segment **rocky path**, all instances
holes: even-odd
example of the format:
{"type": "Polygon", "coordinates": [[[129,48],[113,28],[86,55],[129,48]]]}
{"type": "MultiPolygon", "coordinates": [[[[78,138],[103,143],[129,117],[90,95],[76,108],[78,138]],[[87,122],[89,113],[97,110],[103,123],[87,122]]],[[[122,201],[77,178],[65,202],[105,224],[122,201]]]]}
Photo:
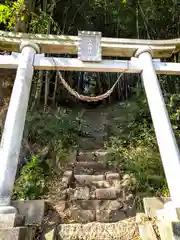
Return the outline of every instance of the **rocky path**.
{"type": "Polygon", "coordinates": [[[45,239],[52,240],[56,239],[71,240],[71,239],[78,240],[83,239],[81,240],[89,239],[93,240],[98,239],[136,239],[138,233],[134,218],[136,213],[135,208],[135,200],[132,192],[134,185],[134,179],[131,179],[129,175],[121,175],[116,169],[107,167],[106,162],[106,151],[97,151],[95,152],[83,152],[79,153],[74,161],[68,165],[68,169],[64,172],[62,180],[63,186],[63,196],[61,196],[60,206],[58,212],[60,219],[59,223],[54,230],[47,234],[45,239]],[[133,236],[129,238],[129,234],[133,236]],[[50,237],[54,234],[54,238],[50,237]]]}

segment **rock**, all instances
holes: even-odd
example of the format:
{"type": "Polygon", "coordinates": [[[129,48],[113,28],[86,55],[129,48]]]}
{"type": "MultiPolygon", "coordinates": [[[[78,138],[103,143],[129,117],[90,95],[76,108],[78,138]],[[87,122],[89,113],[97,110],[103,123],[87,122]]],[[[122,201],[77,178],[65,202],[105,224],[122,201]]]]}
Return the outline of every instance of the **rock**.
{"type": "Polygon", "coordinates": [[[134,176],[131,180],[132,184],[135,185],[136,185],[137,181],[135,177],[134,176]]]}
{"type": "Polygon", "coordinates": [[[73,175],[72,171],[68,171],[64,172],[62,180],[62,185],[66,188],[70,185],[72,178],[72,173],[73,175]]]}
{"type": "Polygon", "coordinates": [[[121,180],[120,179],[119,173],[107,173],[105,176],[107,181],[117,180],[121,180]]]}
{"type": "Polygon", "coordinates": [[[74,194],[70,196],[69,195],[70,200],[88,200],[90,197],[90,192],[89,188],[85,187],[84,188],[78,187],[75,189],[74,190],[74,194]]]}
{"type": "Polygon", "coordinates": [[[127,189],[128,188],[131,186],[131,182],[130,179],[127,179],[123,180],[123,181],[121,185],[122,187],[127,189]]]}
{"type": "Polygon", "coordinates": [[[131,179],[130,175],[126,174],[123,176],[123,180],[131,180],[131,179]]]}
{"type": "Polygon", "coordinates": [[[63,212],[64,212],[67,206],[67,202],[62,200],[63,201],[58,201],[58,203],[55,207],[57,212],[58,210],[58,213],[63,212]]]}
{"type": "Polygon", "coordinates": [[[116,199],[117,195],[116,189],[114,188],[105,188],[103,189],[96,189],[96,198],[99,199],[107,199],[105,200],[112,199],[116,199]]]}
{"type": "Polygon", "coordinates": [[[132,205],[134,201],[134,197],[133,194],[128,194],[130,195],[126,196],[126,202],[128,205],[132,205]]]}

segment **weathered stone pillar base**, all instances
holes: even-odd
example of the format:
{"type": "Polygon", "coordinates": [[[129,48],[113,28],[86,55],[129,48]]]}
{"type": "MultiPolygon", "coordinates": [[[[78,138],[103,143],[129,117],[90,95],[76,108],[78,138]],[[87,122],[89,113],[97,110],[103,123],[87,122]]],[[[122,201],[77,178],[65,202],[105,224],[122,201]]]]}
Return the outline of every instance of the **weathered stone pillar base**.
{"type": "Polygon", "coordinates": [[[33,240],[35,236],[37,227],[41,225],[44,217],[45,207],[45,202],[42,200],[32,200],[27,201],[12,201],[11,204],[14,209],[18,209],[16,213],[12,213],[0,214],[0,239],[3,240],[33,240]]]}
{"type": "Polygon", "coordinates": [[[0,229],[0,234],[1,238],[0,239],[3,240],[33,240],[35,236],[36,228],[30,227],[15,227],[13,228],[4,228],[0,229]]]}
{"type": "Polygon", "coordinates": [[[180,238],[180,227],[179,208],[173,205],[170,198],[157,198],[153,197],[155,198],[147,198],[143,199],[144,205],[145,214],[137,214],[137,222],[139,226],[140,237],[145,240],[148,235],[148,237],[152,236],[155,240],[160,238],[156,238],[155,229],[153,226],[156,226],[158,229],[160,237],[161,240],[179,240],[180,238]]]}

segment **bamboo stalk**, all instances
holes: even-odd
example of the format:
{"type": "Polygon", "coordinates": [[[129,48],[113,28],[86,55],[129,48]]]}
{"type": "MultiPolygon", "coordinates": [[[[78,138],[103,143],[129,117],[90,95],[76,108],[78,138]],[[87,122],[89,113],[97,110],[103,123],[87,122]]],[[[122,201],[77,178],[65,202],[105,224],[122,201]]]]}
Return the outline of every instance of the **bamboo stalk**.
{"type": "Polygon", "coordinates": [[[57,86],[58,82],[58,72],[56,72],[55,81],[53,94],[52,103],[53,107],[55,107],[56,99],[57,86]]]}

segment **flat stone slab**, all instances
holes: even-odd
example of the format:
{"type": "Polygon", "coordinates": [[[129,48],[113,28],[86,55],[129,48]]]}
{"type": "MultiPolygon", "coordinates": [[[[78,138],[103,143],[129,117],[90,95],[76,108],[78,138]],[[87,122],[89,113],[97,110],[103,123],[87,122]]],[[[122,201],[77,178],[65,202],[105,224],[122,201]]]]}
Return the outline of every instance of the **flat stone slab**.
{"type": "Polygon", "coordinates": [[[103,175],[74,175],[75,179],[77,183],[78,184],[82,186],[88,185],[92,185],[90,184],[94,181],[101,181],[105,180],[105,176],[103,175]]]}
{"type": "Polygon", "coordinates": [[[93,181],[92,183],[92,187],[101,188],[107,188],[111,187],[110,183],[106,181],[93,181]]]}
{"type": "Polygon", "coordinates": [[[67,204],[67,208],[71,207],[72,206],[80,210],[112,210],[117,210],[122,208],[123,207],[122,203],[116,200],[75,200],[73,201],[69,201],[67,204]]]}
{"type": "Polygon", "coordinates": [[[147,216],[152,218],[156,218],[157,216],[157,215],[156,211],[164,208],[164,204],[172,199],[168,198],[160,197],[162,198],[151,197],[153,198],[145,198],[143,199],[144,209],[147,216]]]}
{"type": "Polygon", "coordinates": [[[18,213],[25,216],[25,226],[32,225],[39,225],[41,224],[44,217],[45,207],[45,201],[43,200],[34,200],[20,201],[16,200],[18,201],[13,201],[11,202],[12,206],[14,206],[18,211],[18,213]]]}
{"type": "Polygon", "coordinates": [[[107,173],[105,176],[107,181],[118,180],[120,180],[120,176],[119,173],[107,173]]]}
{"type": "Polygon", "coordinates": [[[25,239],[29,240],[33,240],[35,236],[35,229],[31,228],[22,227],[19,227],[15,228],[1,228],[0,231],[0,240],[27,240],[25,239]]]}
{"type": "Polygon", "coordinates": [[[102,189],[96,189],[95,194],[96,198],[99,199],[109,200],[113,199],[112,200],[117,198],[117,190],[114,188],[104,188],[102,189]]]}
{"type": "Polygon", "coordinates": [[[95,158],[95,154],[94,153],[89,151],[90,152],[87,151],[85,152],[80,152],[76,159],[78,160],[76,161],[82,162],[87,161],[91,161],[95,158]]]}
{"type": "Polygon", "coordinates": [[[90,197],[90,191],[88,187],[83,187],[85,188],[79,187],[75,188],[77,189],[72,189],[74,190],[73,194],[68,197],[72,200],[88,200],[90,197]]]}
{"type": "Polygon", "coordinates": [[[0,214],[0,228],[10,228],[14,227],[15,223],[16,215],[16,213],[11,213],[13,214],[0,214]]]}
{"type": "Polygon", "coordinates": [[[84,240],[115,240],[119,239],[121,240],[138,239],[139,236],[138,227],[136,223],[134,218],[130,219],[128,219],[124,221],[120,221],[116,223],[99,223],[77,224],[62,224],[58,226],[57,230],[59,239],[68,240],[75,240],[79,239],[84,240]]]}
{"type": "Polygon", "coordinates": [[[71,207],[72,206],[80,210],[94,210],[99,209],[100,200],[72,200],[74,201],[69,201],[68,203],[68,207],[71,207]]]}
{"type": "Polygon", "coordinates": [[[77,162],[76,166],[74,170],[74,174],[78,175],[81,174],[95,174],[97,171],[97,173],[102,172],[104,172],[106,168],[107,167],[103,164],[95,161],[90,161],[86,162],[77,162]]]}

